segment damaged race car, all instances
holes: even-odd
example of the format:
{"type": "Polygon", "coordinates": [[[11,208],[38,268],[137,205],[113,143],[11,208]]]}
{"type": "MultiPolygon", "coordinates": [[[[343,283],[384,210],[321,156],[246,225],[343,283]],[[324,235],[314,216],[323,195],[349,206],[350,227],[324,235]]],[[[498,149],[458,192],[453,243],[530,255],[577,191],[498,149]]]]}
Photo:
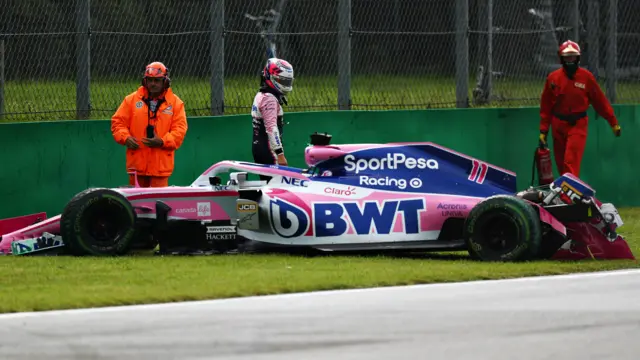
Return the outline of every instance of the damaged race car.
{"type": "Polygon", "coordinates": [[[221,254],[309,249],[325,253],[404,251],[467,251],[473,259],[484,261],[518,261],[540,259],[635,259],[627,243],[617,230],[623,223],[615,205],[596,200],[594,189],[571,174],[564,174],[550,184],[517,191],[515,173],[430,142],[331,145],[331,135],[314,133],[305,152],[306,168],[300,168],[235,161],[221,161],[210,167],[190,185],[159,188],[126,187],[88,189],[74,196],[59,215],[49,219],[41,213],[0,221],[0,253],[18,255],[49,253],[79,255],[123,255],[137,249],[157,249],[157,254],[221,254]],[[267,175],[270,180],[247,180],[250,176],[267,175]],[[223,186],[220,175],[229,172],[229,179],[223,186]]]}

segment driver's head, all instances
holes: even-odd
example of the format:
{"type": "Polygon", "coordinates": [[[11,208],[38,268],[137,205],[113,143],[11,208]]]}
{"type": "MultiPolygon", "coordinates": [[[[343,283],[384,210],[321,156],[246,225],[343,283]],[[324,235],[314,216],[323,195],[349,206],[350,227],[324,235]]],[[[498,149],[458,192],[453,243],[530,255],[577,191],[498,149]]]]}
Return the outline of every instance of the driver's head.
{"type": "Polygon", "coordinates": [[[151,95],[156,95],[160,94],[170,87],[170,82],[169,73],[167,67],[161,62],[152,62],[146,66],[143,77],[142,84],[148,91],[151,95]]]}
{"type": "Polygon", "coordinates": [[[580,60],[581,50],[578,44],[570,40],[568,40],[560,45],[558,52],[562,66],[569,77],[573,77],[578,68],[580,64],[580,60]]]}
{"type": "Polygon", "coordinates": [[[294,78],[294,73],[292,65],[285,60],[276,58],[269,58],[263,70],[264,83],[281,94],[286,94],[292,91],[292,87],[294,78]]]}

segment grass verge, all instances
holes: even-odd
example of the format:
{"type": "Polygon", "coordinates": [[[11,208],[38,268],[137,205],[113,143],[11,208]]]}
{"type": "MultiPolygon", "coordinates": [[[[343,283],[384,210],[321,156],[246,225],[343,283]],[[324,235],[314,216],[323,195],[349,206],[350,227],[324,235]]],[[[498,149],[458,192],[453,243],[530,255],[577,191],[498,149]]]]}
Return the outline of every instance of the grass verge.
{"type": "MultiPolygon", "coordinates": [[[[469,261],[465,252],[425,255],[418,257],[349,257],[345,256],[309,258],[290,256],[262,255],[246,255],[211,257],[166,258],[139,256],[112,258],[26,257],[1,257],[0,264],[3,275],[0,279],[0,312],[38,311],[47,310],[208,299],[309,291],[492,279],[598,271],[640,267],[637,261],[591,261],[565,262],[547,261],[524,263],[485,263],[469,261]]],[[[620,229],[636,255],[640,254],[640,209],[620,209],[625,225],[620,229]]]]}

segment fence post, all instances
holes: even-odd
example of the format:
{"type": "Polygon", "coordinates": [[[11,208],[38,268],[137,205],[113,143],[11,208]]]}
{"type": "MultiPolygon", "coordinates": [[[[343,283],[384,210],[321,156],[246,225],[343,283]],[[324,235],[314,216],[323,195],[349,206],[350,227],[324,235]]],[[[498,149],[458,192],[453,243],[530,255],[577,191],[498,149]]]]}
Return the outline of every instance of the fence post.
{"type": "Polygon", "coordinates": [[[493,21],[493,0],[487,0],[487,66],[486,70],[487,82],[487,99],[488,103],[491,103],[493,81],[493,28],[494,30],[493,21]]]}
{"type": "Polygon", "coordinates": [[[5,100],[4,92],[5,86],[5,40],[0,38],[0,119],[4,119],[5,110],[4,106],[5,100]]]}
{"type": "Polygon", "coordinates": [[[210,80],[211,94],[211,115],[224,115],[224,23],[224,0],[212,0],[211,5],[210,37],[211,51],[210,58],[211,76],[210,80]]]}
{"type": "Polygon", "coordinates": [[[338,80],[338,106],[339,110],[351,110],[351,105],[350,89],[351,85],[351,0],[340,0],[338,6],[338,80]]]}
{"type": "Polygon", "coordinates": [[[469,69],[469,58],[468,35],[469,11],[468,0],[456,0],[456,74],[456,107],[463,108],[468,107],[469,69]]]}
{"type": "MultiPolygon", "coordinates": [[[[400,7],[399,0],[394,0],[393,9],[393,32],[397,33],[401,31],[400,28],[401,17],[400,16],[400,7]]],[[[389,53],[388,61],[391,62],[395,61],[402,48],[401,37],[400,35],[396,34],[393,39],[393,53],[389,53]]]]}
{"type": "Polygon", "coordinates": [[[609,5],[607,23],[607,51],[605,60],[606,64],[606,93],[611,103],[615,103],[617,99],[616,92],[617,45],[617,0],[609,0],[609,5]]]}
{"type": "Polygon", "coordinates": [[[87,119],[90,115],[90,21],[90,0],[76,0],[76,79],[76,119],[87,119]]]}
{"type": "Polygon", "coordinates": [[[600,15],[600,8],[598,0],[587,0],[587,38],[588,46],[587,59],[588,67],[597,79],[599,76],[600,58],[599,54],[600,46],[600,40],[599,36],[600,30],[600,23],[599,19],[600,15]]]}
{"type": "Polygon", "coordinates": [[[573,27],[572,35],[572,40],[579,43],[580,39],[580,0],[573,0],[573,6],[571,10],[572,27],[573,27]]]}

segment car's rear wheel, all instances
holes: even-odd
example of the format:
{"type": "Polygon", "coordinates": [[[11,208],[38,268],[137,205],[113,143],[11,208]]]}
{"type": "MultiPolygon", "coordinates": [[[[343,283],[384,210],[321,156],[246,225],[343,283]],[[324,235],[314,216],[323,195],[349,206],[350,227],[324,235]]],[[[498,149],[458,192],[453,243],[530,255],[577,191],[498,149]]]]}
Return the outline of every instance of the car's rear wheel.
{"type": "Polygon", "coordinates": [[[498,195],[486,199],[478,203],[470,212],[465,222],[464,237],[469,253],[472,258],[484,261],[518,261],[529,260],[535,257],[539,250],[541,242],[541,227],[537,211],[524,200],[514,196],[498,195]]]}
{"type": "Polygon", "coordinates": [[[127,199],[117,192],[109,189],[100,188],[85,190],[72,198],[63,211],[61,217],[61,235],[68,252],[73,255],[110,256],[124,254],[129,251],[135,239],[136,231],[135,227],[136,219],[136,213],[127,199]]]}

